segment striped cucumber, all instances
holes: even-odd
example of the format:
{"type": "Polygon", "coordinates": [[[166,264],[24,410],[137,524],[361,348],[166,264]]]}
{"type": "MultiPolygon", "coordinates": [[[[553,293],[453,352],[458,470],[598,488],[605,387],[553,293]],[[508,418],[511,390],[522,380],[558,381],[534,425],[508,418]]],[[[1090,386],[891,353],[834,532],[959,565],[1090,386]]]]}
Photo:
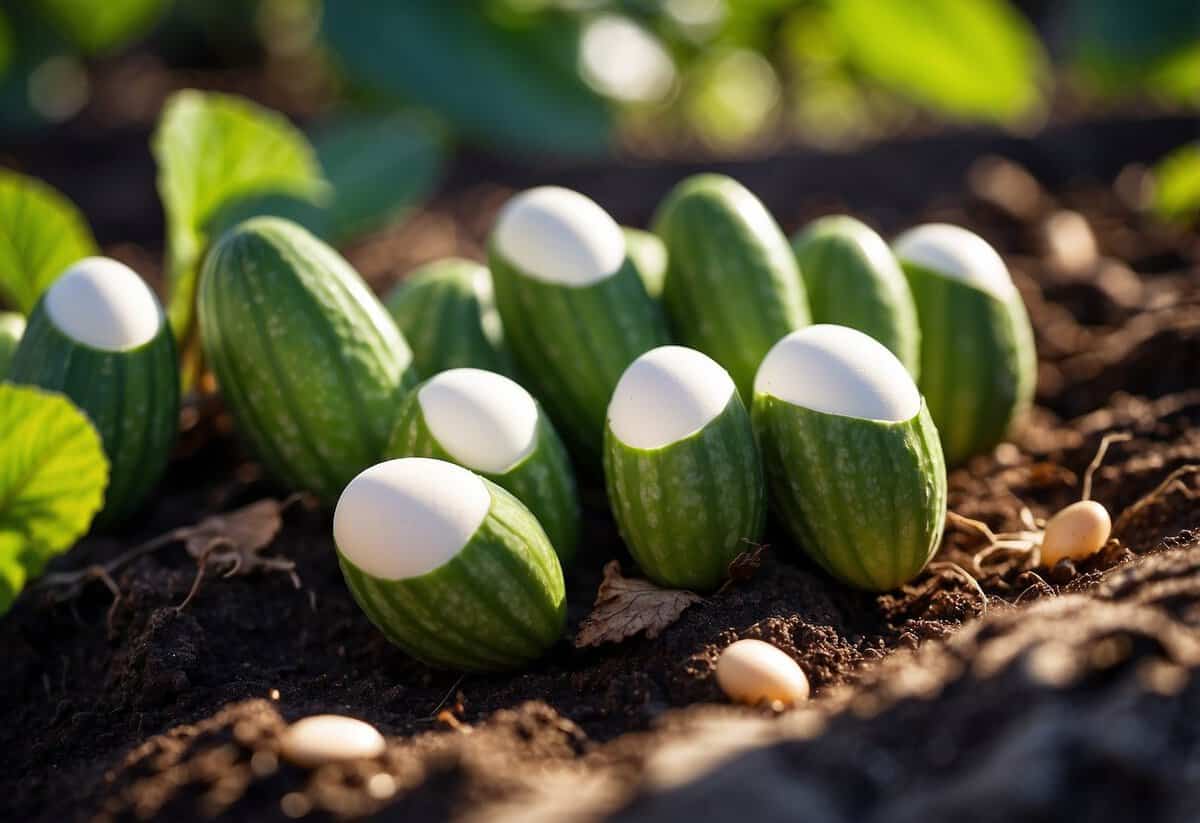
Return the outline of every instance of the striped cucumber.
{"type": "Polygon", "coordinates": [[[467,671],[510,670],[540,657],[560,638],[565,626],[565,588],[561,566],[547,536],[530,511],[506,490],[455,464],[423,457],[382,462],[356,476],[341,495],[334,514],[333,531],[343,575],[356,601],[374,624],[397,646],[430,665],[467,671]]]}
{"type": "Polygon", "coordinates": [[[428,457],[452,462],[478,473],[513,494],[526,505],[542,524],[564,567],[571,563],[578,539],[580,510],[574,475],[563,442],[532,396],[515,381],[498,374],[469,367],[442,372],[418,386],[404,401],[385,456],[389,458],[428,457]]]}
{"type": "Polygon", "coordinates": [[[26,327],[26,320],[22,314],[15,312],[0,312],[0,380],[7,376],[12,359],[23,335],[26,327]]]}
{"type": "Polygon", "coordinates": [[[595,203],[577,192],[557,187],[540,187],[518,194],[503,208],[490,239],[490,258],[497,304],[519,368],[562,432],[574,445],[595,458],[601,455],[606,407],[622,371],[640,354],[667,341],[667,330],[658,305],[651,299],[626,252],[625,238],[616,222],[595,203]]]}
{"type": "Polygon", "coordinates": [[[104,505],[95,522],[101,528],[113,527],[137,511],[164,472],[178,432],[179,382],[175,343],[159,301],[144,281],[124,264],[108,258],[94,257],[78,261],[57,278],[37,303],[11,362],[9,380],[62,392],[87,414],[99,433],[111,467],[104,505]]]}
{"type": "Polygon", "coordinates": [[[254,218],[238,225],[221,238],[205,260],[198,296],[198,309],[203,350],[242,436],[248,441],[270,472],[290,488],[312,492],[332,506],[345,485],[360,471],[380,460],[403,395],[416,383],[409,347],[389,315],[352,267],[331,248],[298,225],[278,218],[254,218]]]}
{"type": "Polygon", "coordinates": [[[786,334],[811,322],[803,281],[786,237],[764,205],[746,188],[729,177],[702,173],[680,183],[660,206],[654,222],[655,231],[664,241],[668,254],[668,267],[663,300],[672,329],[681,343],[710,355],[730,373],[744,400],[750,398],[756,369],[770,347],[786,334]]]}
{"type": "Polygon", "coordinates": [[[411,272],[385,299],[385,304],[412,349],[414,368],[419,376],[428,377],[452,368],[473,367],[512,376],[514,372],[512,357],[504,338],[503,327],[496,309],[490,272],[479,263],[459,258],[448,258],[430,263],[411,272]]]}
{"type": "Polygon", "coordinates": [[[915,304],[908,283],[896,258],[881,236],[865,224],[849,216],[836,215],[815,220],[791,240],[805,283],[814,322],[836,324],[855,328],[875,338],[896,355],[914,377],[918,376],[920,363],[920,335],[915,304]]]}
{"type": "Polygon", "coordinates": [[[763,452],[763,459],[774,508],[806,554],[835,578],[865,590],[882,591],[900,586],[919,574],[939,546],[946,512],[946,470],[936,428],[909,373],[891,352],[869,336],[848,327],[821,324],[793,333],[779,342],[764,360],[756,379],[752,418],[763,452]]]}
{"type": "Polygon", "coordinates": [[[1033,335],[1025,306],[1001,257],[983,238],[961,227],[945,224],[928,224],[909,230],[895,241],[894,248],[908,278],[915,299],[922,332],[920,385],[940,434],[948,464],[954,465],[1001,442],[1032,402],[1036,381],[1037,364],[1033,335]]]}
{"type": "Polygon", "coordinates": [[[659,237],[651,232],[629,227],[622,227],[626,242],[627,253],[642,281],[648,295],[655,301],[661,301],[666,276],[668,257],[665,245],[659,237]]]}
{"type": "Polygon", "coordinates": [[[766,494],[761,464],[749,416],[727,371],[701,352],[678,346],[663,346],[640,356],[623,374],[609,407],[605,438],[604,466],[608,498],[624,541],[646,576],[665,586],[711,591],[725,579],[730,562],[759,539],[764,522],[766,494]]]}

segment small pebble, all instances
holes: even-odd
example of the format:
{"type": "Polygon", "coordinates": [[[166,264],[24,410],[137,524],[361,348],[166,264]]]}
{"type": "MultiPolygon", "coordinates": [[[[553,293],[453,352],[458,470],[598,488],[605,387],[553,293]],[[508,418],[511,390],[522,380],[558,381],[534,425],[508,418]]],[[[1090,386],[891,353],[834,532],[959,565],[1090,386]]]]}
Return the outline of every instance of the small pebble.
{"type": "Polygon", "coordinates": [[[1095,554],[1107,543],[1112,527],[1110,515],[1104,507],[1095,501],[1089,500],[1074,503],[1061,510],[1050,519],[1046,526],[1041,549],[1041,561],[1044,566],[1052,567],[1064,558],[1079,560],[1095,554]]]}
{"type": "Polygon", "coordinates": [[[1059,210],[1047,217],[1041,225],[1042,241],[1046,256],[1050,264],[1061,271],[1072,274],[1084,272],[1094,266],[1099,259],[1099,255],[1096,238],[1090,225],[1086,218],[1078,212],[1067,210],[1059,210]]]}
{"type": "Polygon", "coordinates": [[[355,718],[336,715],[315,715],[300,720],[290,725],[281,736],[280,745],[282,755],[297,765],[312,767],[331,762],[377,757],[384,752],[386,745],[383,737],[373,726],[355,718]]]}
{"type": "Polygon", "coordinates": [[[810,689],[807,677],[795,661],[777,647],[760,640],[746,639],[734,642],[723,651],[717,661],[716,674],[718,685],[732,701],[752,705],[777,702],[789,706],[808,699],[810,689]]]}

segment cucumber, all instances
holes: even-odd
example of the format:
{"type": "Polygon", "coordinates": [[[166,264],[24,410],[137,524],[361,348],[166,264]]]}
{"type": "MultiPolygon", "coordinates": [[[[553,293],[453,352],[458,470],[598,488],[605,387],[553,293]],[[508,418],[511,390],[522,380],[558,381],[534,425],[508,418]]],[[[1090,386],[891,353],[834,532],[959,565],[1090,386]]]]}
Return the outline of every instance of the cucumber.
{"type": "Polygon", "coordinates": [[[621,534],[635,560],[649,579],[668,587],[712,591],[725,579],[731,561],[759,540],[765,517],[765,490],[763,472],[749,416],[727,371],[701,352],[678,346],[663,346],[640,356],[623,374],[609,407],[605,438],[604,470],[609,501],[621,534]]]}
{"type": "Polygon", "coordinates": [[[12,359],[26,328],[26,320],[22,314],[15,312],[0,312],[0,380],[7,376],[12,359]]]}
{"type": "Polygon", "coordinates": [[[490,240],[490,265],[500,314],[521,373],[569,442],[589,458],[598,458],[602,453],[606,406],[623,371],[641,353],[668,342],[665,322],[656,303],[651,299],[626,252],[625,239],[618,224],[595,203],[579,193],[556,187],[540,187],[520,193],[507,203],[498,218],[490,240]]]}
{"type": "Polygon", "coordinates": [[[245,221],[226,233],[210,251],[203,268],[197,302],[203,350],[239,431],[275,478],[293,489],[309,491],[331,506],[352,477],[381,458],[403,396],[416,382],[407,343],[390,316],[352,267],[336,252],[305,229],[284,219],[263,217],[245,221]]]}
{"type": "Polygon", "coordinates": [[[464,367],[474,367],[514,377],[512,356],[504,339],[503,327],[496,309],[490,272],[479,263],[459,258],[448,258],[430,263],[411,272],[383,301],[413,351],[413,366],[419,376],[428,377],[449,369],[464,367]]]}
{"type": "Polygon", "coordinates": [[[660,238],[651,232],[629,227],[622,227],[626,242],[628,256],[631,260],[649,296],[657,302],[661,299],[666,276],[668,256],[665,245],[660,238]]]}
{"type": "Polygon", "coordinates": [[[864,590],[883,591],[903,585],[920,573],[940,544],[946,511],[946,470],[937,430],[910,374],[888,349],[861,331],[822,323],[786,336],[766,356],[756,379],[752,419],[762,450],[768,485],[776,512],[803,551],[833,577],[864,590]]]}
{"type": "Polygon", "coordinates": [[[138,510],[164,472],[178,432],[179,380],[175,343],[159,301],[144,280],[124,264],[108,258],[92,257],[79,260],[58,277],[35,305],[11,363],[8,378],[15,383],[33,385],[63,393],[89,417],[99,433],[111,466],[103,507],[95,522],[100,529],[117,526],[138,510]]]}
{"type": "Polygon", "coordinates": [[[913,376],[918,377],[920,362],[920,335],[915,304],[905,275],[890,248],[880,235],[863,223],[849,216],[835,215],[815,220],[791,240],[805,283],[814,322],[842,325],[858,329],[879,341],[897,356],[913,376]]]}
{"type": "Polygon", "coordinates": [[[455,463],[480,474],[513,494],[529,508],[544,528],[564,567],[570,564],[575,552],[579,529],[580,507],[574,476],[564,445],[547,417],[530,394],[513,380],[498,374],[477,369],[463,368],[444,371],[423,383],[405,399],[385,454],[387,458],[428,457],[455,463]]]}
{"type": "Polygon", "coordinates": [[[705,173],[684,180],[666,197],[654,220],[655,231],[665,242],[669,259],[663,300],[672,330],[681,343],[708,354],[730,373],[743,399],[751,398],[755,372],[769,348],[786,334],[811,322],[804,285],[793,253],[783,232],[764,206],[748,189],[729,177],[705,173]]]}
{"type": "Polygon", "coordinates": [[[1033,335],[1025,306],[1001,257],[983,238],[961,227],[945,224],[927,224],[907,231],[893,245],[908,278],[915,300],[922,332],[920,386],[941,436],[947,463],[954,465],[1001,442],[1032,403],[1036,382],[1037,363],[1033,335]]]}
{"type": "Polygon", "coordinates": [[[565,625],[565,588],[561,566],[547,536],[530,511],[507,491],[466,469],[447,462],[422,457],[385,461],[362,472],[346,487],[335,509],[333,531],[342,573],[354,597],[371,621],[396,645],[429,665],[467,671],[491,671],[516,669],[543,655],[562,635],[565,625]]]}

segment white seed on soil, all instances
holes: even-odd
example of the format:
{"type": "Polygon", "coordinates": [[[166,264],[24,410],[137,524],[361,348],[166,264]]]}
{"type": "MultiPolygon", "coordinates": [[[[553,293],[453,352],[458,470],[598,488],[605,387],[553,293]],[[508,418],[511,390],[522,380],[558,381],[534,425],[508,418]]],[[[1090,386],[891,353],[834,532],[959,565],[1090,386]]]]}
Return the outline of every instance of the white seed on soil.
{"type": "Polygon", "coordinates": [[[290,725],[283,733],[280,740],[281,754],[290,761],[303,767],[315,767],[326,763],[349,760],[374,758],[383,753],[386,747],[384,738],[372,725],[358,719],[337,715],[314,715],[300,720],[290,725]]]}
{"type": "Polygon", "coordinates": [[[807,677],[795,661],[777,647],[760,640],[745,639],[734,642],[723,651],[717,660],[716,675],[718,684],[731,701],[752,705],[779,702],[789,706],[807,700],[810,690],[807,677]]]}
{"type": "Polygon", "coordinates": [[[1079,560],[1096,553],[1107,543],[1112,527],[1110,515],[1103,506],[1091,499],[1074,503],[1055,514],[1046,525],[1041,548],[1041,561],[1044,566],[1051,567],[1064,558],[1079,560]]]}

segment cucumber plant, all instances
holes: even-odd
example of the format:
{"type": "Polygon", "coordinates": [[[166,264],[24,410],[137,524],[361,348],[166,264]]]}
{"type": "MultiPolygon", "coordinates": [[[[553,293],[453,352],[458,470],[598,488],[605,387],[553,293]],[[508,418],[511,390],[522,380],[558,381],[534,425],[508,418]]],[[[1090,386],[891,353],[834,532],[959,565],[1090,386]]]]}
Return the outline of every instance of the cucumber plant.
{"type": "Polygon", "coordinates": [[[778,514],[806,554],[835,578],[865,590],[882,591],[898,587],[920,574],[939,544],[946,514],[946,469],[936,427],[912,378],[894,354],[868,335],[848,327],[820,324],[787,335],[769,351],[756,377],[752,418],[762,449],[768,484],[778,514]]]}
{"type": "Polygon", "coordinates": [[[456,464],[427,458],[389,460],[366,469],[349,483],[341,495],[334,514],[333,534],[343,575],[356,601],[375,625],[396,645],[430,665],[467,671],[509,670],[539,658],[559,639],[565,627],[565,584],[557,555],[539,522],[519,500],[497,485],[456,464]]]}
{"type": "Polygon", "coordinates": [[[664,586],[709,591],[720,585],[732,560],[759,539],[765,516],[765,491],[761,464],[748,413],[727,371],[701,352],[678,346],[665,346],[651,350],[634,361],[620,378],[608,409],[604,461],[608,498],[623,539],[646,576],[664,586]]]}
{"type": "Polygon", "coordinates": [[[903,266],[914,295],[922,332],[920,386],[941,436],[947,462],[954,465],[1001,442],[1032,401],[1036,380],[1037,363],[1032,331],[1025,306],[1001,257],[984,239],[962,227],[946,224],[927,224],[910,229],[895,240],[894,249],[903,266]]]}
{"type": "Polygon", "coordinates": [[[477,369],[463,368],[441,372],[418,386],[403,402],[385,456],[389,458],[428,457],[453,462],[482,475],[513,494],[527,506],[543,526],[564,567],[569,565],[574,555],[579,531],[580,508],[574,475],[564,446],[548,417],[525,389],[508,377],[477,369]]]}

